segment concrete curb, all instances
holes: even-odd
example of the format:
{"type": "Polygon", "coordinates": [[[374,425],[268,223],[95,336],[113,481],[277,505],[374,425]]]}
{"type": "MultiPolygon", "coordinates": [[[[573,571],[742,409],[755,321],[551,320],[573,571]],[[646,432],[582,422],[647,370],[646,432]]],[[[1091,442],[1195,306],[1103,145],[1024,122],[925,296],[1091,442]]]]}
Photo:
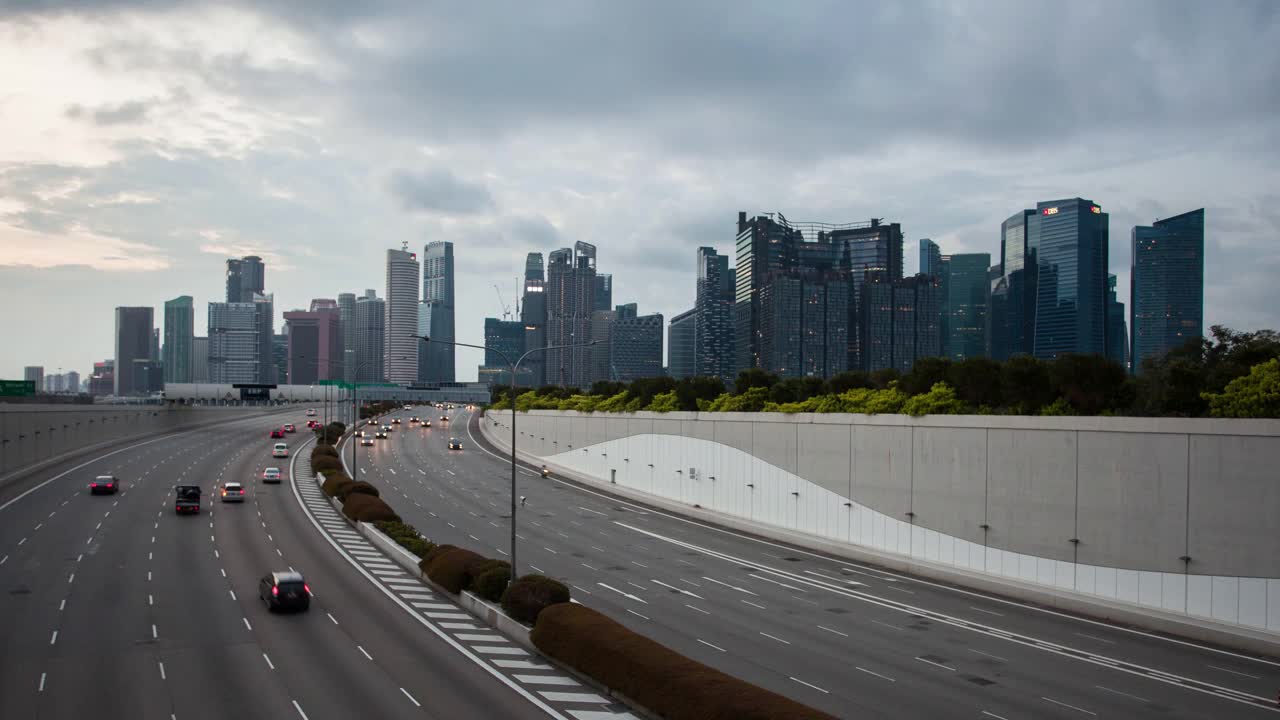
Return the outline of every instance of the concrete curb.
{"type": "MultiPolygon", "coordinates": [[[[1280,656],[1280,639],[1272,635],[1202,619],[1119,603],[1062,590],[1054,590],[1009,579],[983,575],[907,557],[836,542],[691,506],[662,497],[627,488],[563,467],[551,461],[517,450],[518,459],[533,464],[545,464],[558,475],[575,483],[711,525],[774,541],[786,543],[834,557],[864,562],[966,589],[1014,599],[1046,608],[1086,618],[1268,656],[1280,656]]],[[[482,417],[478,425],[485,440],[504,452],[510,453],[510,443],[491,431],[482,417]]]]}

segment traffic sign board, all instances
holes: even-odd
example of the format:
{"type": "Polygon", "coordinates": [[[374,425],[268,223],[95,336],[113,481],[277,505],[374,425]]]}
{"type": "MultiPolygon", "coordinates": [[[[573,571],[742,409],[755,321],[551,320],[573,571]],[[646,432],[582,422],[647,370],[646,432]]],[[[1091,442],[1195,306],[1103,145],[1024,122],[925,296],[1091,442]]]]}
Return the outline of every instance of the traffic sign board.
{"type": "Polygon", "coordinates": [[[36,391],[34,381],[20,380],[0,380],[0,396],[12,397],[15,396],[25,396],[34,395],[36,391]]]}

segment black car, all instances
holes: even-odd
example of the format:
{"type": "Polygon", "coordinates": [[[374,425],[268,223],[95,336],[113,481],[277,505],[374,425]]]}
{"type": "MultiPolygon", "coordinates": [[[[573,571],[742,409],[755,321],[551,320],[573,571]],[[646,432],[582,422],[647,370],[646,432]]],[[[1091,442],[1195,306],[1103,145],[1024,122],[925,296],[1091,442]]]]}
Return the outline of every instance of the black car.
{"type": "Polygon", "coordinates": [[[111,476],[97,476],[90,483],[89,487],[91,494],[114,494],[119,490],[120,484],[118,478],[111,476]]]}
{"type": "Polygon", "coordinates": [[[461,441],[457,438],[450,438],[448,445],[449,450],[461,450],[462,446],[461,441]]]}
{"type": "Polygon", "coordinates": [[[270,611],[283,610],[305,611],[309,608],[310,590],[300,573],[290,571],[272,572],[260,580],[260,597],[266,604],[270,611]]]}

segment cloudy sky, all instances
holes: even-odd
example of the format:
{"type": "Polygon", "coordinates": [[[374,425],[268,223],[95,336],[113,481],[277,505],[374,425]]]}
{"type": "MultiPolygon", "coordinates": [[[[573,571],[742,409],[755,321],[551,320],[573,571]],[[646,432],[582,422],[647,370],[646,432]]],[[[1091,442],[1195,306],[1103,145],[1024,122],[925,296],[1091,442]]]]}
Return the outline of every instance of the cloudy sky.
{"type": "MultiPolygon", "coordinates": [[[[709,244],[731,253],[736,213],[779,211],[794,219],[846,222],[878,217],[903,223],[911,273],[919,237],[932,237],[948,252],[997,252],[1000,220],[1040,200],[1080,196],[1099,202],[1111,217],[1111,264],[1127,301],[1130,227],[1200,207],[1207,208],[1206,321],[1241,328],[1280,327],[1280,3],[1271,2],[775,2],[460,2],[309,0],[227,3],[5,0],[0,3],[0,302],[4,306],[0,377],[20,377],[23,364],[88,373],[93,361],[111,356],[114,305],[155,305],[183,293],[197,298],[197,334],[205,332],[205,303],[222,299],[224,260],[231,255],[262,254],[278,313],[345,291],[384,290],[384,249],[442,239],[456,243],[459,339],[481,341],[483,318],[502,313],[494,282],[510,304],[524,255],[586,240],[599,246],[599,270],[614,273],[614,299],[672,316],[693,304],[695,247],[709,244]]],[[[474,379],[480,353],[458,352],[459,379],[474,379]]]]}

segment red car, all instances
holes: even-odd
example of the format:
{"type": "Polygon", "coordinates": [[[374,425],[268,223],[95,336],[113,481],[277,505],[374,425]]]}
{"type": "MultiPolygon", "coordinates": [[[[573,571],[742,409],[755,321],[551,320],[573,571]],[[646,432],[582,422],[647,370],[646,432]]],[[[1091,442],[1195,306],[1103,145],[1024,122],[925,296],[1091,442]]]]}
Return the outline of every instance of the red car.
{"type": "Polygon", "coordinates": [[[307,425],[308,429],[312,429],[319,426],[321,424],[317,421],[313,420],[308,420],[307,425]]]}
{"type": "Polygon", "coordinates": [[[270,437],[273,439],[280,438],[284,438],[284,432],[278,428],[273,428],[270,433],[270,437]]]}
{"type": "Polygon", "coordinates": [[[286,433],[296,433],[296,428],[293,423],[288,423],[283,428],[286,433]]]}

